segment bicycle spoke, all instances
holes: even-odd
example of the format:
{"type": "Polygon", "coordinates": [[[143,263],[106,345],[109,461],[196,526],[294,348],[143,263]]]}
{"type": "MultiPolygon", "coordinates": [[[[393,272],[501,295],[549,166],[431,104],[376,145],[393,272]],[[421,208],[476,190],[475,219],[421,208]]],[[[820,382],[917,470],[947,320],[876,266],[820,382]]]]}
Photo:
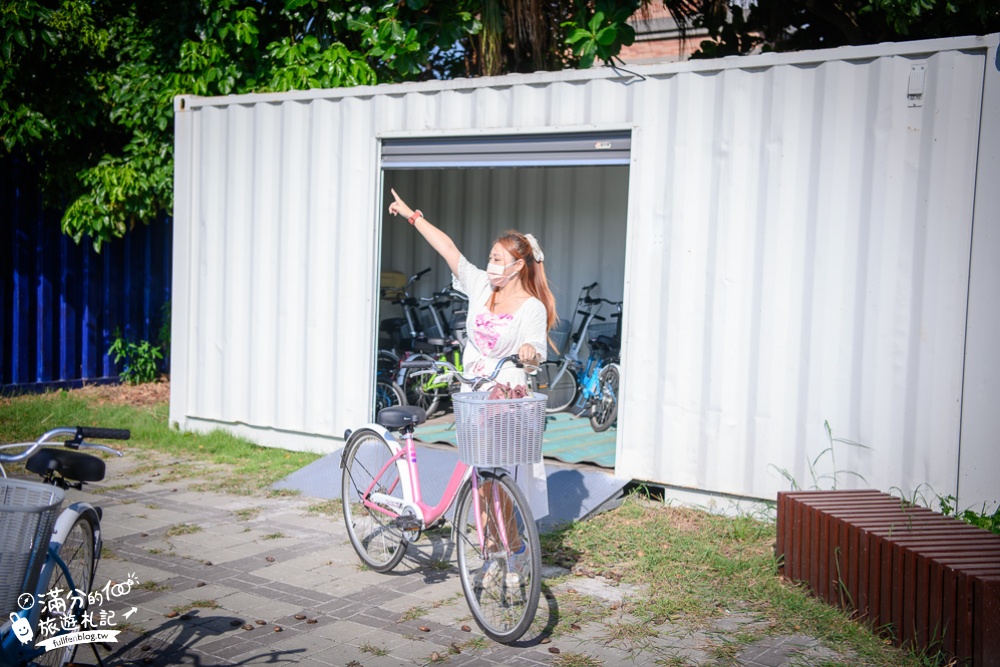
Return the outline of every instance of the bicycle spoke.
{"type": "Polygon", "coordinates": [[[406,547],[405,536],[395,523],[394,517],[365,505],[366,493],[370,487],[374,492],[401,497],[400,482],[395,464],[386,466],[394,454],[388,444],[377,434],[368,429],[354,435],[346,446],[341,491],[341,496],[345,521],[351,543],[361,560],[375,571],[386,571],[392,569],[403,557],[406,547]]]}

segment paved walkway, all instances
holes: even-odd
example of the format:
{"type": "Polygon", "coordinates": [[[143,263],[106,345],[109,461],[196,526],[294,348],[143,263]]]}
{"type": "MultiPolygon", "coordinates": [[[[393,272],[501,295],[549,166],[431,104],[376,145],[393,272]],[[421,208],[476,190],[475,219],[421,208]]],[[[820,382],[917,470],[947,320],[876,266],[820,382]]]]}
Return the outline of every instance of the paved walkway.
{"type": "MultiPolygon", "coordinates": [[[[622,612],[621,602],[636,591],[598,578],[574,577],[556,567],[548,571],[536,624],[518,646],[501,646],[486,639],[471,620],[445,536],[421,538],[394,573],[378,574],[363,570],[348,541],[339,510],[329,514],[330,502],[302,497],[242,497],[199,490],[199,480],[169,478],[170,460],[133,449],[128,457],[110,463],[106,482],[88,487],[91,493],[69,492],[70,499],[84,498],[104,507],[104,553],[95,584],[119,595],[101,605],[121,632],[110,653],[100,649],[107,665],[300,665],[304,667],[418,665],[442,663],[459,666],[608,665],[738,665],[756,667],[819,665],[838,658],[808,637],[781,637],[749,645],[738,645],[739,632],[755,619],[730,615],[708,630],[694,631],[668,623],[650,629],[622,612]],[[114,588],[131,577],[134,584],[114,588]]],[[[77,660],[91,663],[89,652],[79,650],[77,660]]]]}

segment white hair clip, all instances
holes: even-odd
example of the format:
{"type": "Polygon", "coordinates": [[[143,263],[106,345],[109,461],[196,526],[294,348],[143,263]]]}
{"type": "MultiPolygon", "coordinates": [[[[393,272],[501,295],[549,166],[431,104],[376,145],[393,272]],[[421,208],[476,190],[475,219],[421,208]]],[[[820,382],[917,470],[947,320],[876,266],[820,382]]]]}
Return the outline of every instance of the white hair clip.
{"type": "Polygon", "coordinates": [[[532,250],[533,257],[536,262],[541,263],[544,261],[544,254],[538,242],[532,234],[529,233],[524,235],[525,238],[528,242],[532,250]]]}

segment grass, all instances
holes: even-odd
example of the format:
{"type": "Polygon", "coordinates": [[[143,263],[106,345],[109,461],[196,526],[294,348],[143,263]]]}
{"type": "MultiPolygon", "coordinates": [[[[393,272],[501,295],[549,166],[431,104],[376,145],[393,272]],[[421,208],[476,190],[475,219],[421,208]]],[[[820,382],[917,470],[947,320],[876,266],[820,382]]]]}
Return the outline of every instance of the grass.
{"type": "Polygon", "coordinates": [[[306,508],[309,513],[319,514],[329,516],[342,516],[342,504],[340,499],[335,499],[333,500],[327,500],[312,504],[306,508]]]}
{"type": "MultiPolygon", "coordinates": [[[[631,497],[617,509],[543,536],[545,560],[583,575],[600,576],[613,583],[637,587],[615,613],[605,603],[573,591],[573,576],[545,582],[558,596],[556,624],[545,631],[553,638],[573,636],[572,624],[598,623],[607,626],[603,636],[608,644],[639,647],[658,640],[656,627],[669,620],[688,631],[711,630],[713,623],[731,612],[753,620],[738,632],[706,648],[722,661],[730,660],[734,650],[773,635],[807,634],[844,657],[844,663],[828,662],[827,666],[864,664],[873,667],[942,667],[947,664],[942,656],[895,649],[864,624],[810,596],[803,588],[788,583],[779,575],[773,553],[775,530],[773,523],[750,516],[728,518],[631,497]],[[627,614],[629,620],[614,620],[619,613],[627,614]]],[[[0,399],[0,443],[31,440],[44,430],[65,424],[131,428],[133,436],[125,450],[150,449],[172,458],[171,466],[140,464],[129,481],[184,482],[185,478],[207,479],[206,490],[258,497],[279,479],[317,459],[317,455],[261,447],[221,431],[206,434],[182,433],[169,427],[167,406],[137,407],[105,403],[71,392],[62,391],[42,395],[0,399]]],[[[565,652],[552,664],[591,665],[590,656],[565,652]]],[[[339,502],[310,505],[309,512],[339,515],[339,502]]],[[[428,613],[426,606],[408,609],[401,620],[414,620],[428,613]]],[[[237,520],[248,521],[260,510],[250,509],[235,511],[237,520]]],[[[169,530],[179,535],[198,527],[180,523],[169,530]]],[[[194,601],[184,608],[213,607],[214,601],[194,601]]],[[[536,624],[545,625],[546,619],[536,618],[536,624]]]]}
{"type": "Polygon", "coordinates": [[[359,646],[359,650],[364,653],[368,653],[374,656],[381,657],[389,655],[388,649],[367,642],[359,646]]]}
{"type": "MultiPolygon", "coordinates": [[[[102,402],[76,392],[62,390],[45,394],[0,399],[0,442],[21,442],[33,440],[46,430],[60,426],[98,426],[130,429],[133,437],[126,443],[118,443],[117,448],[123,448],[128,456],[128,450],[135,448],[156,450],[174,456],[215,464],[200,471],[201,475],[210,477],[207,489],[248,496],[255,495],[272,484],[317,459],[319,455],[272,448],[264,448],[220,430],[205,434],[178,431],[168,426],[168,407],[167,403],[141,407],[102,402]]],[[[182,482],[189,470],[169,468],[143,469],[142,474],[159,472],[161,476],[156,478],[182,482]]]]}
{"type": "MultiPolygon", "coordinates": [[[[545,561],[635,586],[642,592],[630,598],[623,608],[642,625],[621,626],[606,637],[610,643],[641,644],[653,637],[654,626],[669,620],[693,629],[710,629],[713,622],[731,612],[753,619],[740,631],[740,647],[772,635],[807,634],[858,664],[886,667],[925,667],[926,657],[894,648],[864,625],[843,612],[810,596],[804,588],[788,583],[779,575],[772,549],[776,538],[774,524],[748,517],[729,518],[692,509],[666,506],[630,496],[619,508],[542,536],[545,561]]],[[[600,620],[593,607],[571,594],[559,593],[560,617],[554,637],[564,625],[600,620]]],[[[727,659],[733,647],[727,642],[714,647],[719,659],[727,659]]]]}
{"type": "Polygon", "coordinates": [[[185,524],[176,524],[168,528],[166,532],[166,537],[173,537],[197,533],[203,530],[202,526],[195,524],[183,523],[185,524]]]}

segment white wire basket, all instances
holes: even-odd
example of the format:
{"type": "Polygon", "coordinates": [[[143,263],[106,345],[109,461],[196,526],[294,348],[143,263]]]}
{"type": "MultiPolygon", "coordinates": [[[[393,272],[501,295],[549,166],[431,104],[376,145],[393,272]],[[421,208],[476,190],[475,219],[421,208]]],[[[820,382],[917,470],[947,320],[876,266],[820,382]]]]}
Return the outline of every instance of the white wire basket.
{"type": "Polygon", "coordinates": [[[17,599],[23,593],[33,593],[45,557],[55,521],[64,498],[64,491],[56,487],[22,480],[0,479],[0,574],[0,611],[5,621],[8,613],[17,610],[17,599]]]}
{"type": "Polygon", "coordinates": [[[478,467],[501,467],[540,462],[545,421],[546,395],[537,393],[527,398],[509,399],[488,399],[489,392],[460,392],[452,395],[460,460],[466,464],[478,467]]]}

